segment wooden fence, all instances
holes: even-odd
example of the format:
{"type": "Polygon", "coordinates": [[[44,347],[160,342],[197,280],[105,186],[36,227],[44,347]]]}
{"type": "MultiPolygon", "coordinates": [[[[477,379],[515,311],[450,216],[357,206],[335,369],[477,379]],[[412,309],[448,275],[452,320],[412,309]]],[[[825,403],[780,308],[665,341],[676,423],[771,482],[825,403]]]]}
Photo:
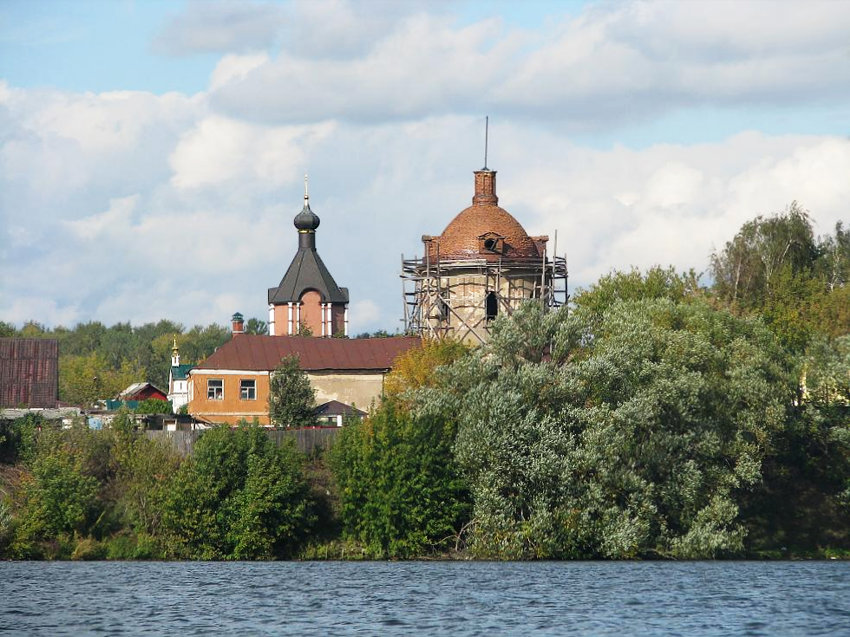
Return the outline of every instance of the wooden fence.
{"type": "MultiPolygon", "coordinates": [[[[331,448],[340,429],[335,427],[313,428],[284,430],[268,429],[264,431],[276,445],[280,445],[282,440],[289,438],[294,439],[298,450],[306,454],[310,454],[317,450],[327,450],[331,448]]],[[[193,452],[195,443],[204,434],[204,430],[184,431],[146,430],[145,434],[148,438],[163,441],[171,445],[173,449],[184,455],[188,455],[193,452]]]]}

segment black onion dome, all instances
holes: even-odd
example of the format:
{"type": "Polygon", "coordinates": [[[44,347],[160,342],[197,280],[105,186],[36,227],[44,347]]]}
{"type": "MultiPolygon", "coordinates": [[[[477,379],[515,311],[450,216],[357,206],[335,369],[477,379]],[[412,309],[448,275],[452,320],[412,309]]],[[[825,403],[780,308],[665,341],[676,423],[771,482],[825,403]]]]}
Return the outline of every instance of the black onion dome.
{"type": "Polygon", "coordinates": [[[314,213],[312,211],[309,205],[309,201],[305,199],[304,209],[294,218],[294,226],[300,231],[315,231],[320,224],[320,218],[314,213]]]}

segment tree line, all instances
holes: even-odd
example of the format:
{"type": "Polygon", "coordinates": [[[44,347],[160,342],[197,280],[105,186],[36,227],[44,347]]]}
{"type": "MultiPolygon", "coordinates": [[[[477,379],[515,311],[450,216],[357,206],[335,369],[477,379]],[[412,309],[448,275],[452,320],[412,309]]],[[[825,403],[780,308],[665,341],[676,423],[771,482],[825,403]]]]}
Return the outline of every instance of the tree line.
{"type": "Polygon", "coordinates": [[[840,222],[829,235],[815,238],[810,216],[795,203],[781,213],[752,220],[711,257],[706,286],[697,274],[657,266],[647,271],[613,272],[575,295],[570,308],[548,313],[532,302],[493,324],[489,343],[471,352],[451,343],[432,343],[398,361],[388,382],[388,397],[364,423],[346,428],[330,459],[338,481],[343,538],[361,543],[369,556],[402,558],[458,550],[464,555],[492,559],[586,559],[850,556],[850,237],[840,222]]]}
{"type": "MultiPolygon", "coordinates": [[[[198,363],[210,355],[230,338],[231,333],[229,327],[213,324],[205,326],[197,325],[189,329],[174,321],[162,320],[134,326],[127,322],[118,323],[108,327],[98,321],[80,323],[72,328],[60,326],[49,328],[35,321],[29,321],[20,328],[0,320],[0,337],[51,338],[59,341],[59,399],[66,403],[87,407],[97,400],[113,398],[132,383],[147,381],[167,392],[172,348],[175,338],[180,351],[181,363],[198,363]]],[[[245,323],[246,333],[266,334],[266,323],[253,317],[245,323]]]]}
{"type": "MultiPolygon", "coordinates": [[[[184,458],[129,430],[121,418],[111,431],[93,433],[81,426],[62,431],[26,418],[1,430],[0,556],[25,557],[232,559],[455,556],[496,559],[673,559],[850,555],[850,276],[850,243],[841,223],[828,235],[815,238],[808,214],[794,204],[781,213],[752,220],[710,258],[709,281],[665,267],[611,273],[575,295],[569,308],[546,313],[534,302],[493,322],[490,343],[473,350],[453,341],[427,342],[401,356],[387,380],[385,400],[362,421],[346,424],[329,454],[305,459],[290,446],[274,447],[255,424],[210,430],[199,439],[193,456],[184,458]]],[[[293,362],[284,361],[280,377],[280,417],[308,416],[312,397],[293,362]]]]}

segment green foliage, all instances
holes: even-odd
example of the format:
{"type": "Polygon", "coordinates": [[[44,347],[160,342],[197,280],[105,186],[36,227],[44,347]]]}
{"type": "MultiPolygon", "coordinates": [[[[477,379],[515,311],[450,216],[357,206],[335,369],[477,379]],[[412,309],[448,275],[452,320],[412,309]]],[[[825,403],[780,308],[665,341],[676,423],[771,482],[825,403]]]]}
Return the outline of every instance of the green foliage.
{"type": "MultiPolygon", "coordinates": [[[[176,335],[180,349],[182,362],[199,362],[211,354],[230,338],[230,331],[225,327],[213,324],[206,327],[196,326],[185,332],[182,325],[166,319],[134,327],[129,323],[117,323],[109,328],[97,321],[77,324],[73,329],[58,326],[50,330],[32,320],[18,330],[8,323],[0,323],[0,336],[11,336],[58,339],[60,355],[60,396],[62,400],[75,404],[87,405],[96,399],[111,398],[133,382],[148,381],[159,387],[165,387],[168,381],[172,343],[176,335]]],[[[252,325],[259,331],[262,327],[262,320],[252,325]]]]}
{"type": "Polygon", "coordinates": [[[316,419],[314,414],[315,404],[315,393],[311,386],[307,375],[300,368],[298,356],[293,355],[283,358],[280,364],[271,375],[270,379],[269,402],[269,412],[271,421],[275,426],[292,427],[307,427],[316,425],[316,419]]]}
{"type": "Polygon", "coordinates": [[[99,353],[92,353],[87,355],[60,356],[60,372],[59,395],[62,400],[75,405],[90,406],[97,400],[111,398],[143,376],[144,372],[126,360],[118,370],[111,367],[99,353]]]}
{"type": "Polygon", "coordinates": [[[850,332],[850,292],[846,286],[850,273],[850,235],[839,222],[833,234],[815,240],[809,215],[794,201],[785,212],[766,218],[760,216],[745,224],[723,250],[712,254],[711,270],[714,280],[713,291],[719,300],[735,311],[760,315],[788,348],[797,353],[804,352],[812,338],[823,336],[835,337],[850,332]]]}
{"type": "Polygon", "coordinates": [[[313,331],[311,327],[303,322],[299,322],[297,330],[297,336],[308,337],[313,337],[313,331]]]}
{"type": "Polygon", "coordinates": [[[55,452],[39,456],[33,464],[31,476],[25,484],[23,494],[23,505],[18,517],[13,553],[21,557],[36,557],[40,554],[36,543],[62,535],[87,535],[100,512],[97,496],[98,486],[97,479],[86,473],[80,459],[65,453],[55,452]]]}
{"type": "Polygon", "coordinates": [[[173,480],[180,466],[180,459],[171,449],[161,442],[138,436],[116,433],[112,462],[116,467],[116,478],[112,490],[116,495],[116,507],[122,523],[121,527],[131,530],[135,538],[143,536],[159,536],[161,529],[162,519],[169,494],[173,486],[173,480]]]}
{"type": "Polygon", "coordinates": [[[746,308],[759,307],[781,287],[780,279],[808,273],[818,256],[808,212],[802,209],[795,200],[785,212],[765,218],[761,215],[746,223],[722,251],[714,253],[711,260],[716,293],[726,302],[746,308]]]}
{"type": "Polygon", "coordinates": [[[445,414],[457,414],[459,422],[455,454],[475,500],[472,551],[480,556],[507,558],[625,558],[660,555],[688,558],[741,554],[745,532],[739,518],[739,494],[755,488],[761,478],[761,464],[775,435],[783,429],[792,395],[787,363],[771,334],[757,322],[740,320],[703,302],[677,303],[665,298],[639,301],[616,301],[600,312],[599,303],[570,315],[544,315],[537,304],[525,304],[509,322],[523,326],[524,346],[517,348],[506,319],[499,319],[490,346],[446,372],[444,395],[422,397],[445,414]]]}
{"type": "Polygon", "coordinates": [[[363,541],[372,557],[410,558],[429,551],[454,546],[456,538],[468,517],[468,493],[458,475],[451,452],[454,435],[453,426],[439,418],[425,414],[414,416],[392,400],[387,400],[365,420],[345,427],[331,453],[331,465],[340,490],[341,516],[346,536],[363,541]]]}
{"type": "Polygon", "coordinates": [[[148,400],[141,401],[134,410],[135,413],[140,414],[172,414],[173,410],[171,401],[156,399],[146,399],[148,400]]]}
{"type": "Polygon", "coordinates": [[[667,299],[678,302],[703,295],[703,291],[699,286],[699,277],[693,270],[679,274],[672,267],[664,268],[655,265],[644,273],[635,268],[627,272],[615,271],[602,277],[587,289],[578,291],[573,300],[574,305],[579,308],[589,317],[600,316],[617,301],[630,301],[654,299],[667,299]]]}
{"type": "Polygon", "coordinates": [[[43,418],[38,414],[30,413],[20,418],[11,420],[0,420],[0,463],[11,464],[21,461],[21,462],[31,461],[35,448],[36,432],[46,424],[43,418]]]}
{"type": "Polygon", "coordinates": [[[244,330],[246,334],[261,335],[268,334],[268,326],[266,322],[256,318],[251,318],[245,323],[244,330]]]}
{"type": "Polygon", "coordinates": [[[205,432],[196,445],[194,455],[183,463],[177,473],[168,494],[162,522],[174,557],[196,559],[266,559],[290,556],[303,541],[312,521],[308,491],[301,469],[301,461],[292,443],[276,447],[261,428],[245,425],[235,430],[221,427],[205,432]]]}
{"type": "Polygon", "coordinates": [[[390,374],[386,377],[384,389],[385,394],[390,397],[399,397],[406,392],[433,385],[434,379],[434,373],[437,368],[451,363],[469,353],[469,348],[465,344],[451,340],[423,340],[420,346],[408,350],[397,358],[393,363],[393,368],[390,374]]]}

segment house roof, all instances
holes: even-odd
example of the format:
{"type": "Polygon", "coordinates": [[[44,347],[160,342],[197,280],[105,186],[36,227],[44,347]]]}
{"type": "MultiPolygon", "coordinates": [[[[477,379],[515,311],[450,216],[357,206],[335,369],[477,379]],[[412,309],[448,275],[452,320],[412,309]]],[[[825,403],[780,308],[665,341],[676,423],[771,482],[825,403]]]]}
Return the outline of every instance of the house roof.
{"type": "Polygon", "coordinates": [[[188,377],[188,372],[195,366],[191,364],[180,364],[182,365],[172,366],[171,369],[171,375],[173,380],[184,380],[188,377]]]}
{"type": "Polygon", "coordinates": [[[149,382],[140,382],[129,385],[126,389],[119,393],[118,398],[120,400],[135,400],[134,396],[138,396],[147,390],[158,393],[165,397],[167,394],[149,382]]]}
{"type": "Polygon", "coordinates": [[[268,302],[272,304],[279,304],[299,301],[304,292],[311,289],[320,293],[323,302],[340,303],[348,303],[349,299],[348,290],[338,286],[320,257],[314,247],[301,245],[298,250],[293,260],[278,287],[268,289],[268,302]]]}
{"type": "Polygon", "coordinates": [[[305,371],[338,370],[386,370],[391,368],[395,359],[401,354],[421,343],[419,337],[398,337],[363,339],[347,339],[289,336],[246,335],[235,336],[194,369],[219,369],[257,371],[274,371],[284,356],[295,355],[299,357],[301,369],[305,371]]]}
{"type": "Polygon", "coordinates": [[[349,405],[336,400],[332,400],[316,407],[313,413],[317,416],[336,416],[340,415],[345,416],[350,415],[354,415],[362,417],[367,415],[365,412],[349,405]]]}

